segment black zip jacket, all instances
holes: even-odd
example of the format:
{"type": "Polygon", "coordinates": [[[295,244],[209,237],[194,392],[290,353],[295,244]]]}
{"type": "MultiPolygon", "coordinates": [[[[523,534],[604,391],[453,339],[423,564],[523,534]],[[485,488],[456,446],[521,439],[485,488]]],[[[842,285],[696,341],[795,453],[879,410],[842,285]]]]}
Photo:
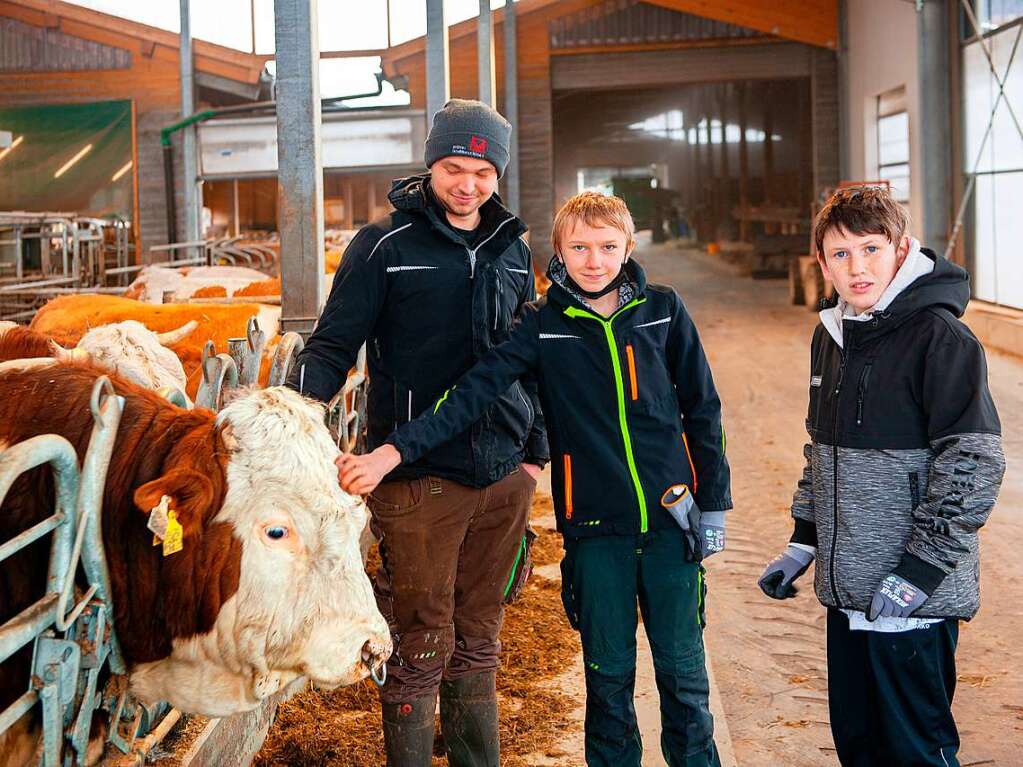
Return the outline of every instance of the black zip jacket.
{"type": "Polygon", "coordinates": [[[494,349],[434,405],[389,438],[405,460],[414,460],[471,423],[512,381],[531,372],[537,376],[551,446],[554,502],[559,531],[569,538],[607,534],[634,534],[677,525],[660,504],[661,495],[671,484],[687,483],[702,511],[731,509],[730,482],[719,400],[697,331],[679,296],[669,287],[646,284],[644,272],[634,260],[625,265],[637,295],[608,319],[602,318],[553,280],[546,298],[526,307],[509,340],[494,349]]]}
{"type": "MultiPolygon", "coordinates": [[[[326,402],[341,388],[362,344],[366,342],[369,377],[368,408],[368,446],[377,447],[389,433],[430,405],[486,352],[508,337],[513,318],[535,295],[530,253],[521,237],[526,227],[494,196],[480,208],[482,220],[470,247],[428,200],[429,174],[395,181],[389,197],[396,211],[360,230],[346,249],[326,304],[315,329],[295,365],[287,385],[326,402]]],[[[543,419],[537,406],[536,381],[510,381],[489,408],[446,444],[391,473],[390,479],[435,475],[482,488],[502,478],[523,460],[543,465],[549,459],[543,419]]]]}
{"type": "Polygon", "coordinates": [[[792,541],[817,546],[815,589],[823,605],[865,611],[878,584],[893,571],[931,595],[914,616],[970,619],[979,607],[979,545],[977,533],[993,508],[1005,467],[999,419],[988,388],[986,360],[982,346],[960,319],[970,298],[969,277],[963,269],[925,249],[920,257],[935,261],[933,271],[914,280],[883,310],[867,321],[842,320],[842,348],[821,323],[812,341],[807,462],[792,505],[795,527],[792,541]]]}

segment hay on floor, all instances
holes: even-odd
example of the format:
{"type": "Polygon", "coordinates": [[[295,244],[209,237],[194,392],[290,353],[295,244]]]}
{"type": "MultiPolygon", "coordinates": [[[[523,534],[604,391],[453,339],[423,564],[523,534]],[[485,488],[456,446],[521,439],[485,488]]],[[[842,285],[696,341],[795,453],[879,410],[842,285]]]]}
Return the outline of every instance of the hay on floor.
{"type": "MultiPolygon", "coordinates": [[[[560,584],[533,574],[518,601],[507,608],[502,634],[502,663],[497,680],[499,696],[502,766],[527,767],[533,755],[564,756],[558,745],[563,733],[573,726],[569,716],[579,702],[554,688],[551,682],[572,663],[579,650],[577,635],[568,624],[561,604],[560,584]]],[[[327,692],[308,690],[282,705],[262,751],[253,763],[257,767],[374,767],[385,763],[378,698],[375,687],[367,680],[355,686],[327,692]]],[[[560,535],[543,529],[533,551],[546,563],[560,560],[560,535]]],[[[438,730],[434,765],[447,764],[438,730]]]]}

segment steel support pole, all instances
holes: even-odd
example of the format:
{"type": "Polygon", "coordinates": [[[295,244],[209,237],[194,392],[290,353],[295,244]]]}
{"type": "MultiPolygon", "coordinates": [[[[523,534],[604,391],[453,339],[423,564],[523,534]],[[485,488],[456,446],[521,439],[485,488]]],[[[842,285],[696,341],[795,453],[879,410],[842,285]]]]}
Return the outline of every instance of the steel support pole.
{"type": "Polygon", "coordinates": [[[517,26],[516,7],[514,2],[506,2],[504,9],[504,115],[512,126],[510,145],[510,160],[501,183],[503,197],[510,210],[518,214],[520,210],[518,132],[519,128],[518,113],[517,44],[517,26]]]}
{"type": "Polygon", "coordinates": [[[278,155],[278,227],[280,232],[282,295],[281,332],[294,331],[307,335],[314,326],[321,308],[324,261],[323,181],[321,150],[321,113],[319,79],[319,53],[317,0],[274,0],[277,68],[276,84],[278,155]]]}
{"type": "MultiPolygon", "coordinates": [[[[184,227],[183,240],[187,242],[201,239],[201,194],[198,181],[196,129],[193,124],[183,129],[183,140],[182,151],[184,227]]],[[[181,118],[185,119],[195,112],[195,87],[193,45],[190,26],[190,0],[180,0],[180,72],[181,118]]]]}
{"type": "Polygon", "coordinates": [[[479,13],[477,24],[478,97],[480,101],[496,108],[496,93],[494,45],[494,36],[490,0],[479,0],[479,13]]]}
{"type": "Polygon", "coordinates": [[[448,100],[450,91],[448,35],[443,0],[426,0],[427,12],[426,69],[427,103],[427,123],[431,125],[434,114],[441,109],[448,100]]]}
{"type": "Polygon", "coordinates": [[[920,190],[923,218],[922,241],[937,252],[944,252],[948,241],[951,201],[951,147],[949,56],[949,15],[946,0],[927,0],[918,5],[917,14],[920,124],[926,127],[921,133],[921,147],[920,190]]]}

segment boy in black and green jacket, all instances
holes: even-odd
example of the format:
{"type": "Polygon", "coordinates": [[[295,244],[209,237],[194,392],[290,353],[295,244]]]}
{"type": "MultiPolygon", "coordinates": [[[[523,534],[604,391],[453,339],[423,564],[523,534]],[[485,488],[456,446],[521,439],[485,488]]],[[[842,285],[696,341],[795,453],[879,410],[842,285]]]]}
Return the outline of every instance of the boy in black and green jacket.
{"type": "Polygon", "coordinates": [[[653,653],[662,713],[661,748],[669,765],[718,765],[713,738],[702,637],[704,582],[700,559],[724,547],[724,512],[732,506],[720,403],[697,331],[679,296],[671,288],[647,283],[641,266],[628,259],[634,245],[632,220],[622,200],[585,192],[569,200],[554,220],[555,253],[548,273],[552,284],[545,299],[528,306],[505,342],[498,346],[417,419],[398,428],[381,448],[366,456],[345,456],[341,468],[342,483],[348,492],[368,492],[398,463],[411,461],[464,430],[527,371],[535,373],[547,426],[553,469],[552,485],[558,529],[564,535],[563,596],[569,619],[580,630],[586,667],[586,760],[589,765],[640,765],[642,750],[633,705],[638,601],[653,653]],[[677,521],[661,503],[666,490],[683,485],[701,510],[677,521]]]}

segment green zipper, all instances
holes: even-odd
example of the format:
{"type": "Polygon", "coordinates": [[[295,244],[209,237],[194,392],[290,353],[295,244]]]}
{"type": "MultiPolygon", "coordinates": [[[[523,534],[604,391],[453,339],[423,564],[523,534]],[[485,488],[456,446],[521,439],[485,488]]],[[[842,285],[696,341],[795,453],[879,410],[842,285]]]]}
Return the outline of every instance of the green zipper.
{"type": "Polygon", "coordinates": [[[517,569],[526,549],[526,536],[523,535],[518,552],[509,577],[508,581],[504,590],[503,598],[507,598],[509,594],[515,579],[517,569]]]}
{"type": "Polygon", "coordinates": [[[617,310],[608,320],[576,307],[568,307],[564,313],[570,317],[585,317],[598,321],[602,325],[609,348],[613,369],[618,403],[619,421],[624,447],[626,459],[637,497],[639,507],[642,533],[648,532],[648,522],[645,495],[639,476],[633,453],[632,444],[626,417],[625,390],[618,350],[613,333],[612,324],[617,317],[627,310],[645,302],[645,296],[634,300],[617,310]]]}

